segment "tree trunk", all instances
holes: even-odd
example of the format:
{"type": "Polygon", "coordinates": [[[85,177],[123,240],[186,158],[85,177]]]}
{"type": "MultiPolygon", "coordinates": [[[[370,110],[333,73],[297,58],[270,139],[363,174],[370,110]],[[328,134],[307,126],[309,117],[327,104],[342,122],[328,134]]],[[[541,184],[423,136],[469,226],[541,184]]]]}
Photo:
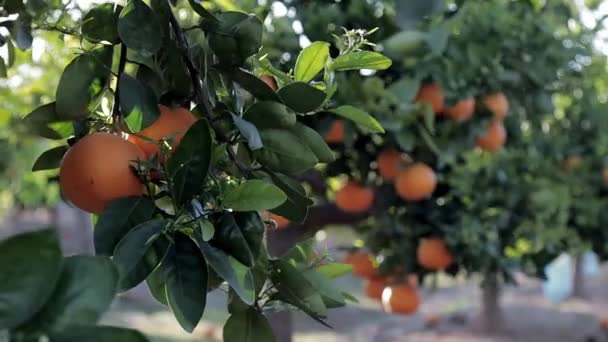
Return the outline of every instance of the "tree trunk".
{"type": "Polygon", "coordinates": [[[292,342],[293,328],[293,322],[292,315],[290,311],[281,311],[277,312],[271,312],[266,315],[271,325],[273,331],[276,337],[276,342],[292,342]]]}
{"type": "Polygon", "coordinates": [[[574,257],[573,287],[571,297],[576,298],[587,298],[587,294],[585,288],[585,280],[583,266],[583,255],[578,255],[574,257]]]}
{"type": "Polygon", "coordinates": [[[490,334],[495,334],[501,332],[504,327],[504,319],[501,307],[500,306],[500,297],[501,295],[500,282],[496,273],[487,273],[482,283],[482,293],[480,325],[482,332],[490,334]]]}

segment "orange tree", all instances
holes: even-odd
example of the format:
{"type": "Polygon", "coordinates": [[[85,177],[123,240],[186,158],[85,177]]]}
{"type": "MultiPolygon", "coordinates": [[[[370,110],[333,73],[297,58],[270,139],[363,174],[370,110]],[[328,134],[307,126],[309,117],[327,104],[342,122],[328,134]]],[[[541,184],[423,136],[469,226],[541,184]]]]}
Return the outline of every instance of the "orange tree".
{"type": "MultiPolygon", "coordinates": [[[[343,75],[336,96],[338,101],[355,104],[373,114],[388,132],[380,138],[348,123],[338,125],[332,116],[312,118],[308,123],[332,133],[331,145],[339,157],[325,168],[302,176],[325,202],[311,210],[307,223],[271,233],[270,238],[285,243],[276,253],[287,249],[290,243],[329,224],[351,224],[362,234],[366,250],[380,266],[369,283],[385,276],[385,285],[397,284],[399,291],[385,291],[389,311],[392,299],[391,292],[401,293],[407,274],[425,275],[441,270],[451,273],[480,273],[483,278],[485,319],[490,326],[499,322],[497,295],[500,280],[513,281],[512,272],[518,269],[541,277],[545,265],[561,252],[570,250],[582,236],[568,226],[571,188],[565,185],[561,165],[562,152],[554,148],[557,136],[545,128],[554,121],[553,97],[579,80],[591,53],[589,34],[582,35],[572,25],[580,22],[572,2],[562,0],[543,5],[528,1],[454,1],[444,6],[439,2],[352,1],[284,2],[287,7],[292,6],[304,29],[303,34],[311,40],[326,39],[330,28],[342,26],[370,29],[378,26],[377,39],[381,41],[380,49],[395,62],[388,71],[362,74],[355,72],[343,75]],[[328,189],[325,179],[338,176],[350,179],[342,189],[328,189]],[[342,134],[335,134],[336,126],[341,128],[342,134]]],[[[373,260],[359,257],[353,266],[365,270],[373,260]]],[[[417,300],[410,294],[402,312],[410,313],[417,300]]]]}
{"type": "MultiPolygon", "coordinates": [[[[204,314],[207,292],[220,288],[228,293],[229,318],[224,327],[224,341],[275,340],[263,311],[278,306],[296,307],[323,324],[328,309],[344,305],[349,296],[331,285],[331,279],[351,270],[349,266],[328,263],[302,245],[283,257],[270,257],[264,239],[264,231],[274,229],[275,221],[263,219],[259,211],[270,210],[294,222],[303,220],[312,201],[293,175],[335,158],[319,133],[301,122],[321,112],[330,112],[378,133],[384,130],[367,112],[350,106],[336,107],[332,99],[336,86],[335,72],[365,68],[383,70],[392,64],[383,54],[364,50],[367,41],[340,37],[340,58],[330,57],[328,43],[319,42],[299,52],[293,73],[280,73],[260,51],[264,26],[258,16],[224,10],[199,1],[128,0],[124,7],[110,0],[87,10],[79,22],[62,1],[0,1],[1,24],[11,32],[0,43],[25,49],[39,30],[59,31],[63,37],[77,44],[77,53],[63,71],[55,90],[55,101],[40,106],[23,119],[33,132],[68,142],[44,152],[34,164],[34,170],[59,170],[59,182],[65,200],[94,215],[96,256],[61,257],[56,236],[49,231],[21,235],[1,242],[0,329],[9,331],[11,341],[29,341],[47,337],[59,340],[146,340],[138,333],[124,329],[94,326],[115,295],[146,281],[154,298],[169,307],[184,330],[192,332],[204,314]],[[273,73],[277,78],[271,82],[260,73],[273,73]]],[[[11,62],[0,59],[3,68],[11,62]]]]}

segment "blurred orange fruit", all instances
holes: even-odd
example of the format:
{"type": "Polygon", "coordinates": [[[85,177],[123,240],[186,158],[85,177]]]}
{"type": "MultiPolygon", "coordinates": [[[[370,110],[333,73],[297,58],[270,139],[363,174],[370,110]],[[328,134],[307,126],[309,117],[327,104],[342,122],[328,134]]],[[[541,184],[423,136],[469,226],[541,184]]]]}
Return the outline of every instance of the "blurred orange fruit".
{"type": "Polygon", "coordinates": [[[443,110],[444,106],[445,97],[442,90],[440,85],[435,82],[423,86],[420,88],[414,100],[414,103],[426,103],[430,105],[435,113],[438,114],[443,110]]]}
{"type": "Polygon", "coordinates": [[[344,140],[344,124],[343,120],[337,120],[332,123],[332,124],[329,131],[328,132],[325,136],[325,141],[329,143],[333,143],[335,144],[342,143],[344,140]]]}
{"type": "Polygon", "coordinates": [[[429,270],[435,271],[444,269],[453,263],[453,258],[442,239],[436,238],[432,238],[430,239],[423,239],[418,246],[417,251],[417,260],[420,265],[429,270]]]}
{"type": "Polygon", "coordinates": [[[475,104],[476,102],[474,97],[468,97],[468,98],[461,100],[451,107],[445,109],[446,115],[452,119],[458,122],[462,122],[467,121],[473,116],[475,109],[475,104]]]}
{"type": "Polygon", "coordinates": [[[383,308],[386,312],[402,314],[408,315],[416,312],[420,303],[420,301],[417,290],[407,285],[401,284],[387,287],[383,290],[382,299],[383,308]]]}
{"type": "Polygon", "coordinates": [[[400,197],[404,200],[409,201],[418,201],[430,197],[436,188],[437,182],[436,175],[432,168],[425,164],[420,162],[416,162],[399,173],[395,184],[395,188],[400,197]]]}
{"type": "Polygon", "coordinates": [[[493,120],[490,124],[487,129],[487,131],[484,135],[477,138],[476,143],[477,146],[486,151],[493,153],[499,151],[503,147],[506,142],[507,138],[507,133],[505,128],[502,122],[497,120],[493,120]]]}
{"type": "Polygon", "coordinates": [[[509,103],[504,93],[498,92],[487,96],[483,101],[486,108],[491,111],[494,115],[496,120],[504,120],[508,114],[509,108],[509,103]]]}
{"type": "Polygon", "coordinates": [[[376,276],[368,279],[365,284],[365,292],[368,297],[381,301],[382,299],[382,294],[387,282],[386,278],[381,276],[376,276]]]}
{"type": "Polygon", "coordinates": [[[391,147],[389,147],[381,151],[377,158],[378,167],[378,171],[381,177],[387,180],[391,180],[396,178],[401,168],[401,153],[397,150],[391,147]]]}
{"type": "Polygon", "coordinates": [[[368,254],[364,252],[355,252],[347,255],[344,260],[344,263],[352,265],[353,269],[353,275],[365,279],[374,277],[376,274],[376,268],[373,261],[372,257],[368,254]]]}
{"type": "Polygon", "coordinates": [[[348,181],[336,194],[335,203],[338,208],[345,212],[357,213],[366,211],[370,209],[374,200],[374,194],[372,190],[353,181],[348,181]]]}

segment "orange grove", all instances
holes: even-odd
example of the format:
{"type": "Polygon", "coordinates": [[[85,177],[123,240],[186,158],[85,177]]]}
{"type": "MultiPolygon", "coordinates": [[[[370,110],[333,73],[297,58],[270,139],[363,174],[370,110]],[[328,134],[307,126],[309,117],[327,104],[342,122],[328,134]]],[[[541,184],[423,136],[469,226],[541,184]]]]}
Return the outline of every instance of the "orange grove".
{"type": "Polygon", "coordinates": [[[145,159],[145,154],[140,148],[116,135],[105,133],[94,133],[84,137],[68,150],[61,163],[59,180],[61,189],[65,197],[77,207],[91,213],[100,213],[113,200],[123,197],[143,195],[144,187],[131,167],[131,162],[145,159]]]}
{"type": "Polygon", "coordinates": [[[397,150],[391,147],[388,147],[381,151],[377,158],[378,170],[380,176],[386,180],[391,180],[396,178],[401,169],[401,161],[402,163],[401,153],[397,150]]]}
{"type": "Polygon", "coordinates": [[[403,200],[410,201],[417,201],[425,199],[431,196],[435,189],[437,184],[437,181],[435,173],[428,165],[420,162],[416,162],[399,173],[395,184],[395,188],[398,194],[403,200]]]}
{"type": "Polygon", "coordinates": [[[416,312],[420,303],[419,295],[416,289],[404,284],[390,286],[385,288],[382,294],[382,304],[385,311],[391,313],[395,313],[408,315],[416,312]]]}
{"type": "Polygon", "coordinates": [[[426,269],[435,271],[444,269],[453,263],[453,258],[442,239],[436,238],[432,238],[430,239],[423,239],[418,246],[417,251],[417,262],[426,269]]]}
{"type": "Polygon", "coordinates": [[[331,126],[329,130],[325,136],[325,141],[329,143],[336,143],[334,144],[342,143],[344,139],[344,135],[345,131],[344,122],[343,120],[337,120],[333,122],[332,122],[331,126]]]}
{"type": "Polygon", "coordinates": [[[464,122],[469,120],[473,116],[475,109],[476,102],[474,97],[468,97],[456,103],[454,106],[446,108],[444,111],[446,115],[455,121],[460,122],[464,122]]]}
{"type": "Polygon", "coordinates": [[[359,184],[353,181],[349,181],[336,193],[335,202],[336,206],[343,211],[353,213],[365,212],[371,208],[374,200],[374,192],[370,189],[359,184]]]}
{"type": "Polygon", "coordinates": [[[438,114],[443,110],[444,106],[445,97],[442,90],[440,85],[435,82],[423,86],[420,88],[415,98],[414,103],[426,103],[430,105],[435,113],[438,114]]]}
{"type": "Polygon", "coordinates": [[[129,136],[129,140],[140,147],[145,153],[148,158],[155,153],[160,153],[159,148],[156,143],[162,139],[166,139],[173,138],[173,149],[177,146],[187,131],[198,119],[188,110],[184,108],[172,108],[161,105],[159,118],[149,126],[137,133],[129,136]],[[137,135],[147,138],[155,142],[148,141],[142,138],[137,135]]]}
{"type": "Polygon", "coordinates": [[[344,263],[352,265],[353,269],[353,274],[358,277],[363,278],[370,278],[375,276],[377,272],[372,257],[368,254],[364,252],[355,252],[347,255],[344,260],[344,263]]]}
{"type": "Polygon", "coordinates": [[[504,120],[508,114],[509,108],[509,103],[504,93],[498,92],[487,96],[486,97],[483,102],[486,108],[493,113],[496,120],[504,120]]]}

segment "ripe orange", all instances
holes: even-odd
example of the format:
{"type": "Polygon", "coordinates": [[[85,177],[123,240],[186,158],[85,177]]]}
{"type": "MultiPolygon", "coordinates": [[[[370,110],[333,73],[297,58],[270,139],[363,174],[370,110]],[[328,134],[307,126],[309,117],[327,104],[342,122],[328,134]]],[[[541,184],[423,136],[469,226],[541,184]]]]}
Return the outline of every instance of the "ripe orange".
{"type": "Polygon", "coordinates": [[[563,161],[563,167],[568,171],[572,171],[577,169],[581,167],[584,161],[582,157],[579,155],[572,155],[568,157],[563,161]]]}
{"type": "Polygon", "coordinates": [[[328,143],[336,143],[334,144],[342,143],[344,139],[344,122],[341,120],[337,120],[332,123],[330,129],[325,136],[325,141],[328,143]]]}
{"type": "Polygon", "coordinates": [[[437,182],[435,172],[430,167],[423,163],[417,162],[408,167],[399,173],[395,184],[395,188],[400,197],[404,200],[409,201],[418,201],[430,197],[436,188],[437,182]]]}
{"type": "Polygon", "coordinates": [[[396,178],[401,168],[401,153],[397,150],[393,148],[386,148],[377,156],[378,170],[380,176],[387,180],[391,180],[396,178]]]}
{"type": "MultiPolygon", "coordinates": [[[[197,120],[197,119],[191,112],[184,108],[172,108],[160,105],[160,116],[153,124],[137,133],[137,135],[143,136],[157,142],[163,139],[173,138],[173,148],[177,147],[186,132],[197,120]]],[[[160,151],[156,143],[147,141],[133,134],[129,136],[128,140],[139,146],[145,153],[148,158],[155,153],[159,153],[160,151]]]]}
{"type": "Polygon", "coordinates": [[[352,181],[348,181],[336,194],[335,203],[338,208],[345,212],[349,212],[353,213],[364,212],[370,209],[374,200],[374,195],[373,191],[352,181]]]}
{"type": "Polygon", "coordinates": [[[476,102],[474,97],[469,97],[459,101],[452,107],[446,108],[445,111],[446,115],[452,119],[458,122],[462,122],[467,121],[473,116],[475,110],[475,106],[476,102]]]}
{"type": "Polygon", "coordinates": [[[491,111],[494,115],[496,120],[503,120],[508,114],[509,108],[509,104],[508,100],[503,92],[498,92],[487,96],[483,101],[486,108],[491,111]]]}
{"type": "Polygon", "coordinates": [[[436,238],[432,238],[430,239],[423,239],[420,243],[417,249],[417,260],[420,265],[427,269],[435,271],[444,269],[450,265],[453,261],[453,258],[442,239],[436,238]]]}
{"type": "Polygon", "coordinates": [[[386,312],[393,313],[404,314],[406,315],[415,313],[417,310],[420,302],[417,290],[407,285],[402,284],[388,287],[385,288],[382,294],[382,301],[383,307],[386,312]]]}
{"type": "Polygon", "coordinates": [[[489,152],[496,152],[501,149],[506,142],[507,137],[507,133],[505,128],[502,122],[495,119],[488,127],[486,134],[477,138],[476,145],[482,149],[489,152]]]}
{"type": "Polygon", "coordinates": [[[276,227],[277,229],[281,229],[286,227],[289,225],[290,221],[282,216],[275,214],[271,213],[267,213],[267,217],[270,219],[271,219],[276,222],[276,227]]]}
{"type": "Polygon", "coordinates": [[[381,301],[382,299],[382,295],[383,291],[386,286],[386,277],[371,277],[366,281],[365,288],[365,292],[368,297],[381,301]]]}
{"type": "Polygon", "coordinates": [[[145,159],[145,154],[137,146],[118,136],[107,133],[94,133],[83,138],[68,150],[62,161],[60,168],[60,186],[63,193],[76,207],[91,213],[100,213],[110,201],[123,197],[143,195],[144,186],[130,167],[132,161],[145,159]]]}
{"type": "Polygon", "coordinates": [[[440,85],[435,82],[425,85],[420,88],[416,97],[413,103],[428,103],[436,114],[440,113],[443,110],[444,106],[445,97],[442,90],[440,85]]]}
{"type": "Polygon", "coordinates": [[[348,254],[344,260],[344,264],[349,264],[353,266],[353,275],[362,278],[370,278],[376,276],[376,268],[374,264],[373,260],[371,256],[364,252],[355,252],[355,253],[348,254]]]}
{"type": "Polygon", "coordinates": [[[277,85],[275,80],[273,76],[267,75],[263,75],[259,78],[265,83],[274,91],[278,90],[277,89],[277,85]]]}

